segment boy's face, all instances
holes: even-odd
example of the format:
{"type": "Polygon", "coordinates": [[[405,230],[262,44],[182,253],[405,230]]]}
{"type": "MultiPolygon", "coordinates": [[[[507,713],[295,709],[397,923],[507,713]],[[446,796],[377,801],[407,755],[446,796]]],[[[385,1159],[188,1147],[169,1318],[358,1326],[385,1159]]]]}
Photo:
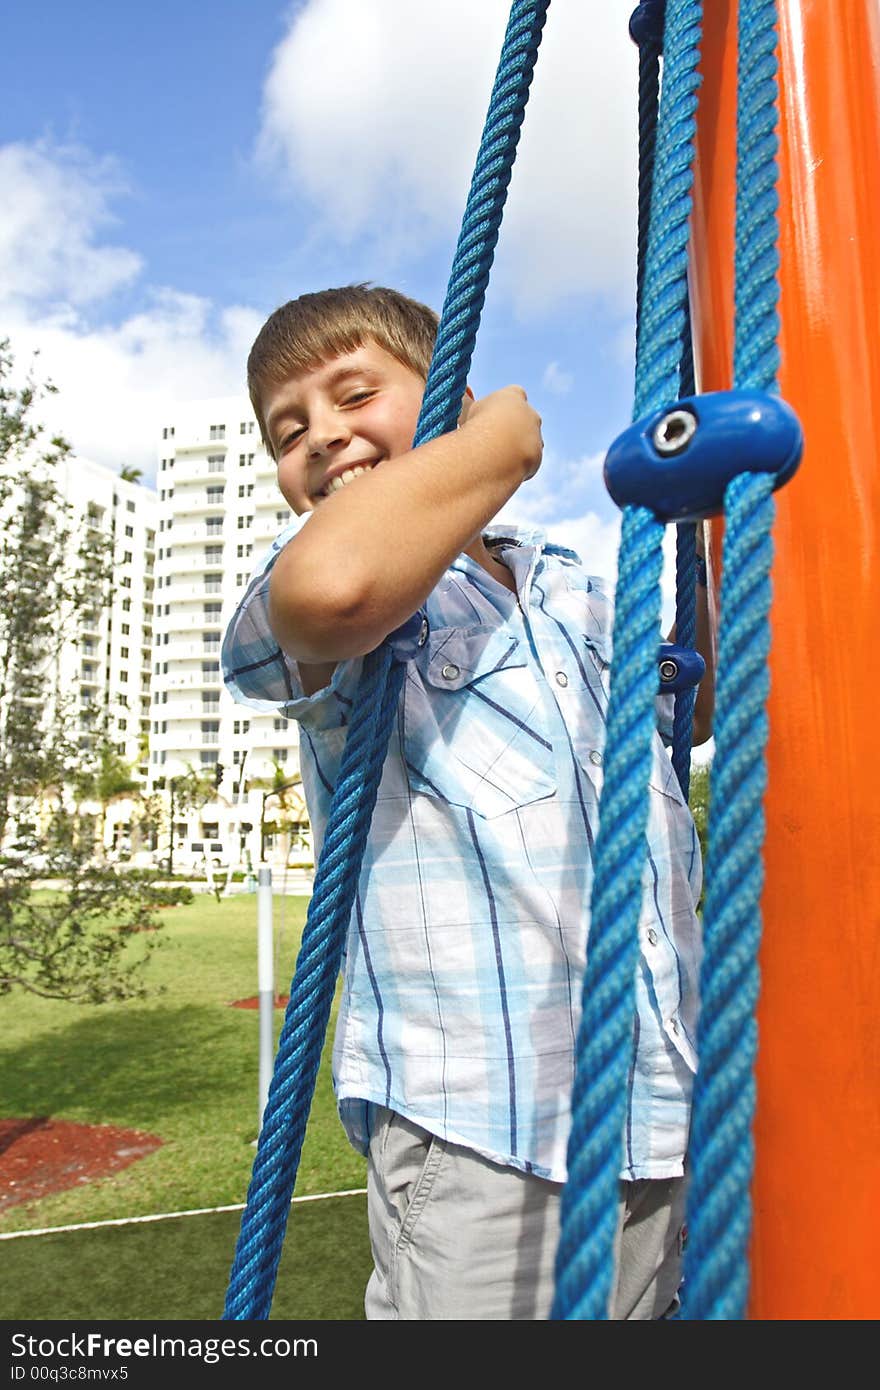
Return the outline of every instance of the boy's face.
{"type": "Polygon", "coordinates": [[[270,389],[263,400],[264,418],[277,461],[279,488],[296,514],[311,511],[332,492],[348,484],[359,470],[369,470],[411,449],[425,384],[421,377],[369,339],[360,347],[270,389]]]}

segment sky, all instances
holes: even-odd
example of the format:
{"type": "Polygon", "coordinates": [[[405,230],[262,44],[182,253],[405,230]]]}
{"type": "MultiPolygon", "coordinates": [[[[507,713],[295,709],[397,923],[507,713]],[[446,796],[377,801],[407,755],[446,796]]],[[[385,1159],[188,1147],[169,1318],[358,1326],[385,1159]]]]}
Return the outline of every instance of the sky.
{"type": "MultiPolygon", "coordinates": [[[[210,5],[164,0],[136,6],[46,1],[7,9],[0,62],[0,188],[0,326],[23,370],[38,351],[37,374],[53,380],[59,393],[44,407],[48,424],[64,433],[77,453],[112,467],[133,466],[154,479],[159,432],[176,401],[243,392],[246,352],[267,314],[300,292],[362,281],[390,284],[440,310],[509,11],[509,0],[446,0],[435,6],[406,0],[216,0],[210,5]]],[[[578,550],[590,570],[614,577],[619,520],[602,482],[603,452],[629,421],[632,407],[637,156],[637,51],[626,30],[634,0],[553,0],[545,29],[470,377],[476,395],[518,382],[543,417],[544,466],[505,509],[504,518],[544,526],[553,538],[578,550]]]]}

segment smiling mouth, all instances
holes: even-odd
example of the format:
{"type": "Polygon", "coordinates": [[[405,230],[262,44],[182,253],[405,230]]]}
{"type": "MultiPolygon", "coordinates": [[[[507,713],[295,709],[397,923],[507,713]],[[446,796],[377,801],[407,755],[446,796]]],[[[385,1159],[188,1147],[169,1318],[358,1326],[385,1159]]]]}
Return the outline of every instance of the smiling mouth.
{"type": "Polygon", "coordinates": [[[342,489],[357,477],[369,472],[377,465],[373,464],[359,464],[345,470],[342,474],[332,478],[329,482],[316,496],[324,498],[342,489]]]}

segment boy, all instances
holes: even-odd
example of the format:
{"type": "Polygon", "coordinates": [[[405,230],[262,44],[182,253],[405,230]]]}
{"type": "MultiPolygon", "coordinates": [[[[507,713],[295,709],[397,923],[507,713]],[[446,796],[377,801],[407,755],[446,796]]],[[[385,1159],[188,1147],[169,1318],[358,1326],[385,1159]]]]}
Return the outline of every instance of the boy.
{"type": "MultiPolygon", "coordinates": [[[[458,430],[411,449],[437,322],[431,310],[388,289],[354,286],[300,297],[269,317],[250,352],[248,377],[252,403],[284,497],[308,523],[279,537],[240,603],[224,642],[225,679],[235,697],[299,720],[303,781],[317,842],[323,831],[363,657],[421,606],[427,613],[430,635],[408,670],[374,812],[346,949],[344,988],[334,1047],[334,1077],[340,1113],[351,1142],[368,1157],[369,1222],[375,1267],[365,1295],[368,1319],[537,1319],[549,1314],[586,941],[608,684],[611,606],[572,553],[545,546],[539,533],[487,525],[542,460],[541,421],[518,386],[463,401],[458,430]]],[[[684,1165],[694,1053],[700,873],[697,834],[659,737],[654,758],[633,1062],[620,1207],[619,1275],[612,1317],[651,1319],[674,1307],[679,1277],[684,1165]]]]}

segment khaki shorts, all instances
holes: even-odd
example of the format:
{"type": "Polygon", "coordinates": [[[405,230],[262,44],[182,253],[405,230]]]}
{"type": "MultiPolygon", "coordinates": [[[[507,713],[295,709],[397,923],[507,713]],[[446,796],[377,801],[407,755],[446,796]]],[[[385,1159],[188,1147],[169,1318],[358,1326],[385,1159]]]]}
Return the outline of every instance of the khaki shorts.
{"type": "MultiPolygon", "coordinates": [[[[539,1320],[548,1318],[552,1305],[562,1186],[497,1164],[463,1147],[441,1140],[391,1110],[374,1106],[368,1162],[368,1213],[374,1268],[366,1289],[365,1308],[369,1320],[539,1320]]],[[[618,1273],[611,1314],[613,1320],[653,1320],[670,1316],[678,1307],[685,1195],[683,1178],[621,1182],[618,1273]]]]}

